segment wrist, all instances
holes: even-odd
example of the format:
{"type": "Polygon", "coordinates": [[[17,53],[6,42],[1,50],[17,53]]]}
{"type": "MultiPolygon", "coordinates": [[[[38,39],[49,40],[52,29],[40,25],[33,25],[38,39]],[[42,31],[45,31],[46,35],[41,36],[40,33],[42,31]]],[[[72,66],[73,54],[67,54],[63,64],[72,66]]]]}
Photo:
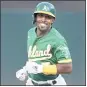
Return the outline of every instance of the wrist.
{"type": "Polygon", "coordinates": [[[47,75],[53,74],[54,75],[58,74],[57,73],[57,66],[55,65],[43,65],[43,71],[42,72],[47,75]]]}

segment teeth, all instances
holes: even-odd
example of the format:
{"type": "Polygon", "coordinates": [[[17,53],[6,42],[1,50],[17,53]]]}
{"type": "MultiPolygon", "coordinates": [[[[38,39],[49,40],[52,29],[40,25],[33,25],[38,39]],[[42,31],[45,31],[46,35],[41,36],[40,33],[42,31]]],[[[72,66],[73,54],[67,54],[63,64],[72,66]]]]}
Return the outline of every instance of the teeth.
{"type": "Polygon", "coordinates": [[[46,26],[46,24],[41,24],[41,26],[46,26]]]}
{"type": "Polygon", "coordinates": [[[46,28],[46,24],[41,23],[40,26],[41,28],[45,29],[46,28]]]}

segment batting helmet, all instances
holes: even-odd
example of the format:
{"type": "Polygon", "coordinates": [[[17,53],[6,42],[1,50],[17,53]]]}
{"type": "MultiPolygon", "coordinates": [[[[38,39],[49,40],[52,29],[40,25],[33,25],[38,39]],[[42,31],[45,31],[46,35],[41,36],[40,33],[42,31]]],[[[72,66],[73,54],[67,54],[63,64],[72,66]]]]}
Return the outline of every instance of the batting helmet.
{"type": "Polygon", "coordinates": [[[42,13],[47,14],[55,18],[56,16],[56,10],[54,6],[55,5],[50,4],[52,3],[46,2],[42,2],[40,3],[36,6],[33,16],[34,14],[34,19],[33,23],[35,23],[35,18],[37,13],[42,13]]]}

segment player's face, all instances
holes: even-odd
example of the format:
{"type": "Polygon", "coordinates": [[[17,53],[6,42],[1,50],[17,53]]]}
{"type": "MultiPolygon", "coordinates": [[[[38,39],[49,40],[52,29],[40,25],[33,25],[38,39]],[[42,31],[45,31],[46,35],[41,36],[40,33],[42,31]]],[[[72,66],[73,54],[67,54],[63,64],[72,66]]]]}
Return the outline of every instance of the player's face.
{"type": "Polygon", "coordinates": [[[41,31],[45,31],[49,29],[50,29],[51,26],[54,20],[54,18],[53,17],[46,14],[39,13],[38,15],[37,13],[36,22],[37,28],[41,31]]]}

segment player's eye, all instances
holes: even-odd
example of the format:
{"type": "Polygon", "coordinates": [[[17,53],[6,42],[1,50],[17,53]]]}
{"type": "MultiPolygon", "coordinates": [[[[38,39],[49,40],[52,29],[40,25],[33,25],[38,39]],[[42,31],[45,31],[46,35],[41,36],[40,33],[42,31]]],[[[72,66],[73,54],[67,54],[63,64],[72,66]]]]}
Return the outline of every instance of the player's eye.
{"type": "Polygon", "coordinates": [[[39,17],[43,17],[45,15],[41,14],[38,14],[39,17]]]}
{"type": "Polygon", "coordinates": [[[48,15],[46,17],[47,19],[51,19],[52,17],[48,15]]]}
{"type": "Polygon", "coordinates": [[[52,16],[47,15],[45,14],[41,14],[41,13],[37,15],[41,18],[45,17],[44,18],[48,19],[52,19],[52,16]]]}

